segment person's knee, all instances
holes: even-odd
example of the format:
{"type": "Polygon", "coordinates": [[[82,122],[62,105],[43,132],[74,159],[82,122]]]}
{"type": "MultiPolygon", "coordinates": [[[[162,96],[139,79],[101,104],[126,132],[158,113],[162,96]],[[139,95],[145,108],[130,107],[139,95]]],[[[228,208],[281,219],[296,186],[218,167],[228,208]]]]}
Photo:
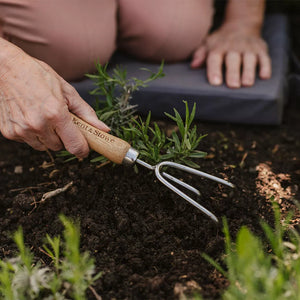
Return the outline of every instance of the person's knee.
{"type": "Polygon", "coordinates": [[[53,39],[49,39],[49,44],[45,50],[40,55],[36,54],[42,60],[49,64],[60,76],[67,80],[72,80],[81,78],[86,74],[95,71],[96,67],[96,63],[104,64],[108,62],[115,49],[115,40],[112,38],[106,40],[104,46],[97,41],[90,41],[90,43],[83,39],[77,39],[76,35],[68,34],[68,36],[63,40],[53,37],[53,39]]]}
{"type": "Polygon", "coordinates": [[[177,61],[187,59],[206,36],[211,26],[213,17],[213,1],[207,0],[188,0],[184,1],[180,0],[164,0],[142,1],[144,3],[137,5],[141,0],[119,0],[119,20],[120,27],[119,31],[120,35],[119,40],[121,48],[131,54],[144,59],[155,60],[177,61]]]}
{"type": "Polygon", "coordinates": [[[76,79],[83,76],[86,73],[95,70],[95,66],[96,62],[104,63],[108,61],[116,46],[116,17],[117,9],[116,0],[91,0],[87,3],[80,0],[66,1],[57,0],[45,1],[16,0],[14,4],[9,5],[4,1],[0,0],[0,20],[3,37],[7,39],[21,48],[30,55],[39,59],[47,63],[66,79],[76,79]]]}

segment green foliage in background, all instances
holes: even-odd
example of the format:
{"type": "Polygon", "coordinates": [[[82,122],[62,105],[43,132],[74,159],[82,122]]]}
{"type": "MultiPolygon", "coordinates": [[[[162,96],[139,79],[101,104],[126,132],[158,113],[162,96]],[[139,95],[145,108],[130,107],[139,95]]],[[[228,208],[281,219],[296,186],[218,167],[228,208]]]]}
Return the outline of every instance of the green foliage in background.
{"type": "Polygon", "coordinates": [[[44,249],[52,261],[54,268],[42,266],[39,262],[35,262],[33,253],[25,246],[22,229],[19,229],[14,235],[14,240],[18,248],[18,252],[16,256],[12,258],[4,260],[0,260],[0,298],[8,300],[29,300],[33,299],[56,300],[62,300],[71,299],[82,300],[86,299],[86,292],[100,276],[101,274],[95,274],[95,268],[94,261],[87,252],[80,253],[79,226],[64,216],[59,217],[64,225],[64,239],[63,243],[59,237],[50,238],[47,234],[44,249]]]}

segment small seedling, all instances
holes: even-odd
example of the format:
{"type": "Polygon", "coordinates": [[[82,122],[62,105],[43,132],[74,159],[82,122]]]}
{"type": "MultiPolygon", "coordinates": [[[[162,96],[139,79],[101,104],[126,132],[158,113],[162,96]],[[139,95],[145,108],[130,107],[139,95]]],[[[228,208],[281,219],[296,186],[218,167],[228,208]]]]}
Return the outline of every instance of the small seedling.
{"type": "Polygon", "coordinates": [[[5,260],[0,260],[0,298],[10,300],[29,300],[33,299],[64,300],[71,299],[82,300],[86,299],[86,292],[102,274],[95,274],[95,268],[94,261],[87,252],[81,254],[79,248],[80,238],[79,226],[66,217],[62,216],[60,218],[64,226],[64,239],[62,242],[60,237],[54,237],[46,236],[46,243],[44,246],[45,253],[51,258],[54,268],[54,270],[48,266],[42,266],[40,262],[35,262],[34,256],[25,245],[21,227],[14,235],[14,240],[18,249],[18,253],[15,257],[5,260]]]}

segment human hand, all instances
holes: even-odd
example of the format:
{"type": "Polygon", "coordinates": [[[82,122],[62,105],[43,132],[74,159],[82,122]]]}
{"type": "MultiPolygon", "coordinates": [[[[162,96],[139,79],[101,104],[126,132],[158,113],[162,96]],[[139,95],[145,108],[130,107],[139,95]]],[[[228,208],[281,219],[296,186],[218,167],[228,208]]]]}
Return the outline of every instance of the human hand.
{"type": "Polygon", "coordinates": [[[98,119],[94,111],[79,95],[74,88],[59,76],[51,67],[44,63],[27,55],[21,50],[12,49],[13,54],[6,61],[5,65],[0,73],[0,129],[4,137],[13,140],[21,142],[25,142],[35,149],[42,151],[48,149],[58,151],[64,147],[71,153],[80,158],[87,156],[89,152],[88,143],[77,127],[73,124],[70,111],[92,125],[104,131],[109,131],[108,127],[98,119]]]}
{"type": "Polygon", "coordinates": [[[229,25],[224,25],[218,30],[209,35],[203,44],[194,52],[191,64],[191,68],[200,68],[206,60],[208,82],[213,85],[221,85],[223,81],[222,69],[225,64],[225,81],[228,87],[233,88],[238,88],[242,86],[251,86],[255,83],[256,69],[259,65],[259,77],[262,79],[269,79],[271,76],[271,60],[269,56],[267,46],[265,42],[261,37],[258,31],[254,30],[249,26],[238,24],[231,24],[229,25]]]}

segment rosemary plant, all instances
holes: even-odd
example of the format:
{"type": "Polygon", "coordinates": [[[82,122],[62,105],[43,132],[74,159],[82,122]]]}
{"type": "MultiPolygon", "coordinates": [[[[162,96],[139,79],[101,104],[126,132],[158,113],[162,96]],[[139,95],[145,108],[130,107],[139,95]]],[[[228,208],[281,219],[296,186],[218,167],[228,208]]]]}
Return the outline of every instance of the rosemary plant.
{"type": "Polygon", "coordinates": [[[131,124],[129,128],[123,128],[124,132],[124,139],[131,141],[133,147],[140,151],[140,158],[151,164],[156,164],[164,160],[169,160],[185,164],[195,168],[199,168],[199,165],[193,162],[191,158],[202,158],[206,156],[206,152],[197,150],[199,143],[206,135],[198,135],[196,124],[192,128],[191,125],[195,116],[196,104],[195,103],[190,114],[187,101],[184,101],[186,113],[184,121],[176,109],[174,109],[174,116],[167,114],[166,115],[175,122],[178,128],[179,134],[175,131],[173,131],[171,137],[166,137],[166,135],[159,127],[155,121],[152,126],[150,125],[151,117],[150,111],[145,122],[140,117],[131,124]]]}
{"type": "Polygon", "coordinates": [[[127,71],[119,66],[112,70],[112,74],[109,74],[107,70],[108,65],[103,66],[100,64],[96,64],[98,74],[88,74],[87,77],[93,80],[97,87],[89,93],[93,95],[98,96],[104,96],[106,100],[98,100],[96,107],[96,113],[99,119],[106,123],[111,129],[113,134],[122,138],[123,131],[121,127],[125,127],[132,123],[132,119],[136,112],[136,105],[129,104],[133,93],[142,87],[146,87],[150,82],[164,76],[163,69],[163,62],[156,73],[152,72],[147,69],[142,69],[150,73],[149,77],[145,80],[141,80],[135,77],[127,78],[127,71]]]}
{"type": "MultiPolygon", "coordinates": [[[[175,122],[178,132],[174,131],[170,137],[167,137],[164,131],[160,129],[157,123],[151,121],[151,113],[150,111],[145,121],[137,115],[137,106],[130,103],[133,93],[142,87],[146,87],[150,82],[164,76],[162,63],[156,73],[146,69],[150,74],[146,80],[141,80],[135,77],[127,79],[127,71],[118,66],[110,72],[108,72],[108,65],[102,66],[97,63],[97,74],[92,74],[86,75],[95,82],[96,88],[90,92],[92,95],[105,97],[101,100],[98,99],[95,110],[98,118],[110,126],[112,134],[127,141],[140,152],[140,158],[151,164],[156,164],[163,160],[169,160],[185,164],[195,168],[200,167],[192,159],[206,156],[205,152],[197,150],[199,143],[205,135],[198,135],[196,126],[192,124],[195,116],[196,104],[194,104],[190,112],[188,104],[185,100],[185,118],[181,117],[178,111],[174,108],[174,115],[166,113],[166,116],[175,122]]],[[[98,156],[91,160],[93,162],[104,162],[108,159],[102,156],[98,156]]],[[[58,155],[63,156],[68,156],[68,151],[63,151],[58,155]]],[[[69,160],[75,157],[71,157],[69,160]]]]}

